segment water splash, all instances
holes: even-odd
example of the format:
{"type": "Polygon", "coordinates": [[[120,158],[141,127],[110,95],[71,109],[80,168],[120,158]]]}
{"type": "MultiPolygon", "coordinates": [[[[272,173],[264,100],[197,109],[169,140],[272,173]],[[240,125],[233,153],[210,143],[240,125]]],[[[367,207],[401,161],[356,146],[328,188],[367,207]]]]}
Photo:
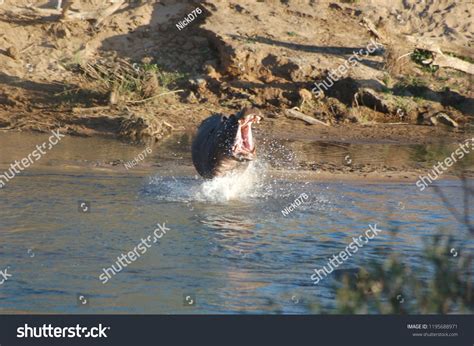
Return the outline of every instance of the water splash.
{"type": "Polygon", "coordinates": [[[219,202],[234,200],[244,200],[253,197],[257,197],[261,191],[264,183],[263,179],[265,175],[265,166],[252,161],[246,170],[242,171],[233,171],[228,173],[221,177],[217,177],[211,180],[204,182],[195,196],[197,200],[201,200],[219,202]]]}
{"type": "Polygon", "coordinates": [[[251,162],[246,170],[242,171],[233,171],[228,173],[223,176],[214,178],[211,180],[204,180],[196,176],[192,178],[191,177],[173,176],[169,177],[158,175],[151,177],[148,184],[145,188],[145,192],[155,196],[159,200],[182,202],[212,202],[221,203],[236,200],[241,200],[241,201],[259,198],[264,198],[272,194],[272,186],[265,182],[267,165],[261,162],[251,162]]]}

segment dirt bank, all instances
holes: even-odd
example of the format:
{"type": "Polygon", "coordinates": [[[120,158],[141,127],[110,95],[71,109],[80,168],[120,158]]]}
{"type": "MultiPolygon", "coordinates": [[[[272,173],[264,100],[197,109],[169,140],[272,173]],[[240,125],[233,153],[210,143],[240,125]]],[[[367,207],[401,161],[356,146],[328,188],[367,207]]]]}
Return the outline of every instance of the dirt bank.
{"type": "Polygon", "coordinates": [[[263,136],[270,135],[279,138],[317,138],[334,141],[373,141],[423,143],[444,139],[458,141],[466,139],[472,131],[474,101],[472,87],[472,75],[452,69],[419,64],[418,55],[427,60],[426,52],[413,53],[415,47],[407,43],[407,37],[429,41],[449,54],[470,62],[474,56],[472,46],[473,32],[472,9],[467,3],[451,0],[419,2],[408,0],[394,5],[392,1],[336,1],[332,2],[287,0],[249,1],[127,1],[107,18],[80,20],[113,5],[99,0],[73,1],[67,17],[54,10],[56,1],[37,1],[32,8],[26,0],[0,4],[0,130],[44,131],[59,128],[66,133],[84,136],[96,135],[122,138],[129,141],[159,140],[174,131],[192,130],[206,117],[214,112],[229,114],[250,103],[261,108],[267,116],[260,130],[263,136]],[[336,79],[333,73],[346,63],[355,52],[366,49],[370,42],[375,42],[377,49],[362,56],[336,79]],[[301,113],[328,125],[306,125],[302,120],[288,120],[286,110],[295,108],[301,113]],[[335,83],[320,94],[314,83],[335,83]],[[363,23],[374,23],[378,37],[363,23]]]}

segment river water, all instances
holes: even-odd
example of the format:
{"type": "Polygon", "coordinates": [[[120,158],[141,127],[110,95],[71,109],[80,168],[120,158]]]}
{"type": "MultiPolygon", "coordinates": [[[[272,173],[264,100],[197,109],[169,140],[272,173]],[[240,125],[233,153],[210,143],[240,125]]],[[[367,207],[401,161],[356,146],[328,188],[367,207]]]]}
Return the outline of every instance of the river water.
{"type": "MultiPolygon", "coordinates": [[[[123,165],[145,149],[106,139],[66,137],[39,160],[9,182],[0,192],[0,270],[6,268],[11,277],[0,286],[0,313],[268,313],[307,313],[306,303],[317,302],[332,312],[335,305],[334,284],[339,275],[330,275],[315,286],[310,278],[314,268],[321,268],[332,255],[338,253],[372,224],[383,231],[335,271],[350,272],[365,266],[372,260],[383,261],[390,252],[401,255],[407,265],[417,268],[426,237],[442,229],[453,235],[460,248],[472,250],[474,246],[464,226],[455,220],[432,187],[420,192],[413,181],[373,181],[369,179],[318,178],[317,173],[304,175],[291,167],[300,154],[315,161],[339,162],[349,156],[360,161],[428,167],[450,147],[399,146],[386,144],[334,145],[330,143],[278,143],[244,174],[208,181],[199,178],[190,164],[189,137],[183,133],[149,149],[153,151],[134,168],[128,169],[123,165]],[[164,222],[168,231],[140,256],[103,284],[99,277],[104,269],[116,265],[117,257],[132,250],[164,222]],[[309,198],[287,215],[281,212],[303,193],[309,198]],[[272,149],[279,158],[277,164],[271,160],[272,149]],[[295,145],[305,152],[295,152],[295,145]]],[[[0,133],[0,175],[14,162],[26,156],[49,136],[42,134],[0,133]]],[[[438,181],[448,199],[458,208],[462,208],[461,185],[454,177],[438,181]]],[[[418,275],[430,276],[430,268],[423,268],[418,275]]],[[[465,161],[472,165],[472,157],[465,161]]]]}

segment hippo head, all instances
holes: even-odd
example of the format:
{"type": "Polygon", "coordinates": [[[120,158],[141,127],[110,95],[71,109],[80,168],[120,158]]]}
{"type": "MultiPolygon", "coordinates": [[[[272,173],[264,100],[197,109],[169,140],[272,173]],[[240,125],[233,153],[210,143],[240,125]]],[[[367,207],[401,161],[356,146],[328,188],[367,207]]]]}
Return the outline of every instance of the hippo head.
{"type": "Polygon", "coordinates": [[[244,163],[254,160],[256,157],[256,147],[252,132],[252,123],[259,123],[262,118],[260,111],[254,108],[245,108],[236,114],[228,117],[215,115],[208,118],[200,126],[192,148],[193,162],[198,172],[204,177],[209,178],[222,175],[237,168],[246,166],[244,163]]]}
{"type": "Polygon", "coordinates": [[[229,135],[224,136],[229,139],[225,142],[228,152],[228,156],[238,161],[250,161],[255,159],[256,155],[256,148],[252,132],[252,123],[259,123],[262,118],[258,109],[247,107],[235,115],[230,117],[228,120],[229,135]]]}

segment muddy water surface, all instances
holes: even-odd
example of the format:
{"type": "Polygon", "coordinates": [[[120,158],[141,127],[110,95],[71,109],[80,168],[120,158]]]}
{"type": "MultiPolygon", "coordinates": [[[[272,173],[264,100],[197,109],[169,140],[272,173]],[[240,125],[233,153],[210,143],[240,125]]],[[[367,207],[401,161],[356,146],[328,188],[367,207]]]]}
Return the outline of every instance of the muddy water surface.
{"type": "MultiPolygon", "coordinates": [[[[412,180],[376,182],[365,179],[338,179],[350,173],[351,165],[371,165],[381,170],[393,167],[429,167],[452,149],[448,146],[342,145],[337,143],[295,142],[265,143],[262,159],[245,174],[206,182],[197,176],[190,165],[189,136],[178,135],[151,149],[153,153],[132,169],[126,169],[124,163],[136,158],[145,148],[130,146],[113,140],[66,137],[40,160],[9,182],[0,192],[0,270],[7,268],[12,277],[0,286],[0,312],[73,313],[308,313],[304,303],[319,302],[330,310],[334,308],[334,280],[338,275],[329,276],[315,287],[310,279],[314,268],[324,266],[328,258],[342,250],[372,223],[384,231],[340,267],[339,274],[365,266],[371,260],[382,261],[392,252],[402,254],[408,265],[418,267],[424,238],[440,229],[451,232],[461,247],[469,249],[474,247],[465,236],[466,230],[452,217],[432,188],[420,193],[412,180]],[[117,257],[134,249],[142,238],[152,235],[158,223],[165,223],[169,231],[144,254],[103,284],[98,280],[102,270],[115,264],[117,257]],[[296,168],[301,162],[326,163],[340,174],[320,180],[317,173],[303,177],[296,168]],[[286,217],[280,212],[303,193],[309,198],[286,217]],[[87,305],[78,304],[77,294],[87,296],[87,305]],[[83,213],[78,201],[85,201],[90,209],[83,213]],[[193,297],[195,306],[186,305],[185,296],[193,297]]],[[[13,162],[26,156],[49,136],[41,135],[0,133],[0,174],[13,162]]],[[[460,184],[455,178],[438,181],[448,198],[459,208],[460,184]]],[[[418,275],[430,275],[429,268],[423,268],[418,275]]]]}

